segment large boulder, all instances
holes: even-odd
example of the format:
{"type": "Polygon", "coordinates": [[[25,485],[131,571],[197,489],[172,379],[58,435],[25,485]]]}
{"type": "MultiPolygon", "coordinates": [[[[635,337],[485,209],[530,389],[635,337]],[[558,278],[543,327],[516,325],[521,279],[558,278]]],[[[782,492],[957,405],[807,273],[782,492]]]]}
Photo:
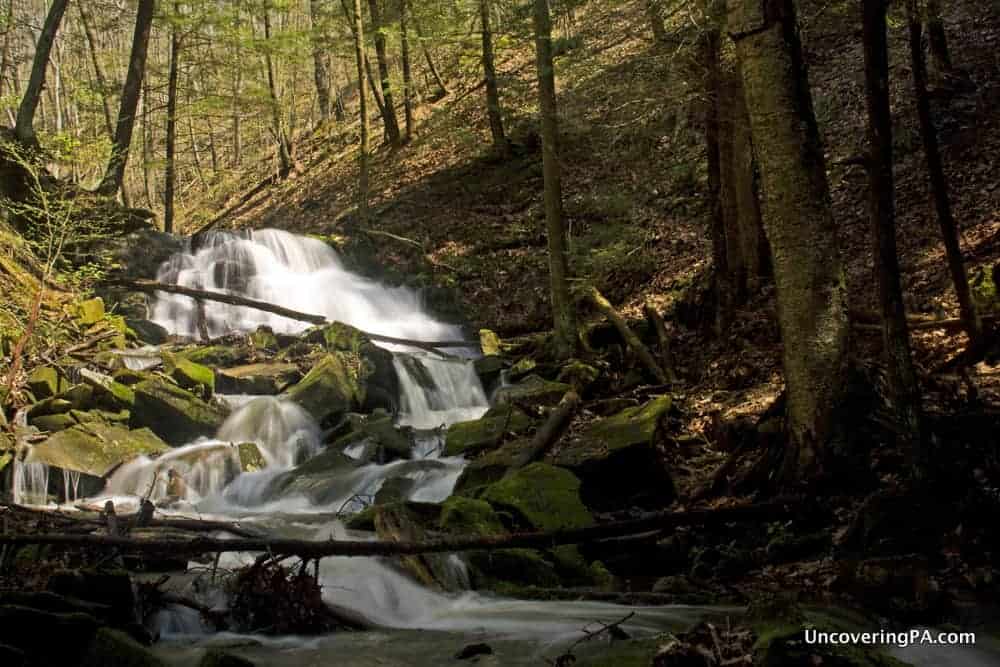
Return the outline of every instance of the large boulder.
{"type": "Polygon", "coordinates": [[[79,371],[82,381],[92,389],[92,397],[96,405],[113,409],[131,409],[135,401],[134,391],[129,386],[119,383],[110,376],[84,368],[79,371]]]}
{"type": "Polygon", "coordinates": [[[448,456],[469,455],[498,447],[506,433],[523,434],[533,426],[533,420],[519,408],[506,404],[492,408],[480,419],[452,424],[448,429],[445,440],[444,454],[448,456]]]}
{"type": "Polygon", "coordinates": [[[338,438],[330,447],[339,451],[346,451],[350,448],[356,448],[361,445],[360,455],[351,454],[362,462],[375,461],[386,463],[399,459],[408,459],[412,457],[413,442],[411,428],[397,426],[389,414],[379,409],[368,416],[348,415],[353,423],[350,432],[338,438]]]}
{"type": "Polygon", "coordinates": [[[141,382],[134,386],[135,403],[131,412],[131,424],[134,428],[147,427],[169,443],[175,445],[185,444],[201,436],[213,435],[227,415],[227,411],[220,405],[204,401],[195,395],[168,381],[158,378],[141,382]]]}
{"type": "Polygon", "coordinates": [[[261,395],[276,395],[301,379],[302,375],[296,364],[288,363],[269,363],[265,362],[242,365],[219,370],[215,373],[215,382],[217,391],[224,393],[261,395]]]}
{"type": "Polygon", "coordinates": [[[251,353],[249,347],[243,346],[220,344],[216,345],[196,347],[177,352],[177,356],[202,365],[213,367],[230,367],[245,363],[250,359],[251,353]]]}
{"type": "Polygon", "coordinates": [[[566,392],[572,389],[571,385],[561,382],[548,381],[535,373],[514,384],[502,387],[496,391],[495,399],[499,403],[507,403],[536,406],[553,406],[557,404],[566,392]]]}
{"type": "Polygon", "coordinates": [[[56,368],[49,366],[39,366],[31,371],[27,378],[27,385],[36,399],[40,400],[54,396],[60,393],[69,386],[67,381],[59,372],[56,368]]]}
{"type": "Polygon", "coordinates": [[[522,469],[515,470],[500,480],[485,488],[480,497],[499,510],[512,512],[519,524],[530,529],[545,531],[582,528],[593,524],[593,517],[580,499],[580,480],[570,471],[543,463],[533,463],[522,469]]]}
{"type": "Polygon", "coordinates": [[[399,381],[393,362],[393,355],[387,350],[374,344],[363,332],[356,328],[339,321],[309,330],[304,336],[305,341],[321,345],[328,351],[347,355],[352,368],[356,368],[357,381],[362,390],[359,396],[362,408],[367,412],[379,407],[392,409],[399,394],[399,381]]]}
{"type": "Polygon", "coordinates": [[[215,375],[210,368],[186,358],[164,353],[163,357],[164,369],[180,387],[193,391],[207,399],[211,397],[215,389],[215,375]]]}
{"type": "Polygon", "coordinates": [[[148,428],[130,430],[122,425],[93,421],[83,425],[78,425],[59,431],[33,447],[27,461],[41,463],[67,471],[73,471],[100,478],[106,475],[117,466],[140,455],[156,455],[169,450],[169,446],[148,428]]]}
{"type": "Polygon", "coordinates": [[[358,366],[350,364],[351,360],[345,353],[329,353],[322,357],[302,380],[285,392],[284,396],[298,404],[309,413],[321,424],[332,424],[346,413],[359,408],[364,402],[364,393],[358,375],[358,366]]]}
{"type": "Polygon", "coordinates": [[[547,460],[555,465],[569,469],[582,480],[582,497],[587,506],[597,509],[614,509],[632,504],[649,507],[662,507],[672,502],[676,493],[668,471],[658,452],[664,433],[663,419],[672,406],[670,396],[661,396],[642,405],[628,408],[612,416],[598,420],[585,429],[581,435],[565,444],[547,460]]]}

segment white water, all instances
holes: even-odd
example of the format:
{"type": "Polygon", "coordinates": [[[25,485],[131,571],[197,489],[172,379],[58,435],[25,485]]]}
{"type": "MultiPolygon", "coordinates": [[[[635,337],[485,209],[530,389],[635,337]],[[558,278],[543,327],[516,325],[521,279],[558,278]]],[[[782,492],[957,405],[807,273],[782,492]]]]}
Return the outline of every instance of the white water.
{"type": "Polygon", "coordinates": [[[43,463],[26,462],[14,459],[13,465],[13,473],[12,496],[15,504],[34,505],[44,505],[48,503],[48,492],[50,472],[49,466],[43,463]]]}

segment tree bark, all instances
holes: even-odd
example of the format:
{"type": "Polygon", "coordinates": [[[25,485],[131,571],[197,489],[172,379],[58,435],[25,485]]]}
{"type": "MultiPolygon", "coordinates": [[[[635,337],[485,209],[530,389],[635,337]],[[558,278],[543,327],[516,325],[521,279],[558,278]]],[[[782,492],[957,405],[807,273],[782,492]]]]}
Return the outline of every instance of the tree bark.
{"type": "MultiPolygon", "coordinates": [[[[376,82],[376,78],[371,68],[371,61],[366,55],[364,63],[365,71],[371,92],[380,116],[384,114],[385,105],[381,95],[380,87],[376,82]]],[[[353,10],[348,7],[347,0],[341,0],[342,7],[346,18],[350,27],[352,34],[356,39],[358,34],[353,16],[353,10]]]]}
{"type": "Polygon", "coordinates": [[[725,215],[721,193],[722,174],[720,148],[720,74],[719,51],[720,31],[711,26],[703,35],[702,56],[706,67],[704,87],[705,103],[705,117],[704,122],[707,159],[707,196],[710,213],[710,237],[712,241],[712,253],[714,268],[714,282],[716,298],[715,334],[721,337],[728,329],[733,318],[735,299],[727,247],[725,215]]]}
{"type": "Polygon", "coordinates": [[[668,383],[670,379],[668,375],[657,363],[647,347],[642,342],[608,300],[594,287],[590,287],[586,294],[589,299],[608,320],[613,324],[628,346],[636,355],[657,382],[664,384],[668,383]]]}
{"type": "Polygon", "coordinates": [[[107,169],[99,189],[105,196],[117,193],[121,188],[130,149],[137,108],[145,73],[149,41],[156,0],[139,0],[128,71],[123,89],[112,150],[107,169]]]}
{"type": "Polygon", "coordinates": [[[6,79],[7,69],[10,64],[11,46],[11,36],[14,31],[13,27],[14,9],[14,0],[8,0],[7,5],[7,11],[5,16],[2,47],[0,47],[0,100],[4,95],[4,86],[6,79]]]}
{"type": "Polygon", "coordinates": [[[398,147],[401,143],[401,137],[398,122],[396,117],[389,71],[385,36],[382,30],[382,18],[378,0],[368,0],[369,9],[372,22],[373,35],[383,101],[383,107],[382,112],[386,135],[389,143],[393,147],[398,147]]]}
{"type": "Polygon", "coordinates": [[[883,329],[883,353],[887,368],[889,398],[895,409],[902,433],[913,453],[922,458],[917,450],[920,445],[922,414],[917,376],[912,362],[906,317],[904,308],[896,243],[893,166],[892,125],[889,90],[889,57],[886,30],[886,0],[861,0],[869,147],[869,209],[878,275],[878,287],[883,329]]]}
{"type": "Polygon", "coordinates": [[[931,115],[930,101],[927,92],[927,69],[922,44],[922,26],[916,0],[907,0],[907,18],[909,30],[909,41],[914,90],[921,135],[934,204],[946,251],[947,260],[960,309],[961,318],[972,349],[981,347],[983,336],[982,324],[972,299],[968,279],[963,260],[958,229],[952,213],[948,182],[944,172],[943,163],[938,142],[937,131],[931,115]]]}
{"type": "Polygon", "coordinates": [[[764,231],[761,214],[759,178],[759,170],[750,129],[750,120],[740,74],[737,70],[736,84],[732,101],[733,105],[734,183],[740,241],[749,284],[748,289],[757,290],[761,280],[771,275],[770,250],[764,231]]]}
{"type": "Polygon", "coordinates": [[[558,123],[555,82],[551,37],[551,17],[547,0],[534,0],[534,19],[543,163],[544,200],[547,234],[550,287],[550,302],[554,323],[554,352],[557,359],[566,359],[573,356],[578,347],[575,315],[568,287],[568,264],[565,227],[563,222],[561,176],[558,147],[558,123]]]}
{"type": "Polygon", "coordinates": [[[644,0],[644,6],[647,16],[654,38],[654,42],[658,45],[664,44],[669,40],[666,31],[662,14],[662,8],[659,0],[644,0]]]}
{"type": "Polygon", "coordinates": [[[17,138],[23,143],[29,144],[35,142],[34,117],[41,99],[51,50],[69,0],[54,0],[48,12],[35,48],[35,53],[29,80],[17,113],[15,131],[17,138]]]}
{"type": "Polygon", "coordinates": [[[429,70],[436,84],[439,88],[442,96],[448,95],[449,90],[440,74],[426,45],[420,25],[419,21],[415,14],[413,17],[413,24],[426,62],[429,70]]]}
{"type": "Polygon", "coordinates": [[[824,153],[814,113],[793,0],[729,0],[729,29],[736,45],[744,82],[753,138],[760,162],[764,198],[762,207],[765,230],[772,250],[788,403],[788,441],[779,474],[783,483],[795,483],[823,472],[827,449],[846,390],[849,329],[846,308],[846,285],[827,181],[824,153]]]}
{"type": "Polygon", "coordinates": [[[498,153],[503,154],[507,153],[508,145],[503,124],[494,58],[493,41],[490,20],[490,0],[480,0],[479,5],[481,22],[482,52],[482,61],[484,70],[487,111],[494,148],[498,153]]]}
{"type": "Polygon", "coordinates": [[[717,80],[718,86],[716,94],[719,118],[719,140],[718,144],[720,176],[719,191],[725,234],[726,255],[733,307],[740,306],[747,300],[748,282],[747,258],[744,254],[739,216],[736,133],[735,131],[737,107],[735,96],[739,92],[734,80],[734,72],[719,67],[717,80]]]}
{"type": "MultiPolygon", "coordinates": [[[[164,232],[173,233],[174,229],[174,206],[176,179],[176,150],[177,106],[179,70],[179,61],[181,49],[181,37],[178,26],[174,25],[171,29],[170,48],[170,57],[168,75],[165,150],[164,185],[164,232]]],[[[179,2],[174,1],[174,12],[179,12],[179,2]]]]}
{"type": "Polygon", "coordinates": [[[86,38],[97,85],[100,93],[105,123],[109,138],[114,141],[114,131],[111,106],[106,77],[98,55],[97,42],[89,16],[84,7],[84,2],[77,5],[86,38]]]}
{"type": "Polygon", "coordinates": [[[400,26],[401,51],[404,87],[404,108],[405,130],[405,141],[409,142],[412,138],[414,133],[414,103],[415,91],[412,77],[411,60],[408,31],[408,0],[399,0],[400,26]]]}
{"type": "Polygon", "coordinates": [[[268,88],[271,106],[272,128],[277,147],[280,167],[280,177],[284,178],[292,171],[293,163],[290,141],[281,118],[281,103],[277,88],[277,80],[273,58],[271,52],[271,28],[270,13],[266,8],[263,14],[265,49],[264,53],[268,88]]]}
{"type": "Polygon", "coordinates": [[[926,0],[925,13],[928,34],[929,50],[938,72],[947,73],[952,71],[953,65],[948,45],[948,41],[941,13],[939,0],[926,0]]]}
{"type": "Polygon", "coordinates": [[[312,24],[312,49],[314,68],[314,78],[321,121],[329,121],[331,109],[330,86],[330,78],[326,60],[326,54],[322,44],[323,25],[322,16],[322,0],[310,0],[310,16],[312,24]]]}
{"type": "Polygon", "coordinates": [[[543,458],[567,430],[579,407],[580,397],[573,389],[564,394],[558,405],[553,409],[544,423],[533,436],[530,445],[516,456],[505,474],[510,475],[515,471],[543,458]]]}
{"type": "Polygon", "coordinates": [[[368,117],[365,86],[365,63],[366,57],[364,45],[363,20],[361,0],[354,0],[354,27],[353,31],[355,44],[359,97],[360,129],[359,164],[359,183],[358,206],[359,218],[362,224],[366,224],[369,218],[369,134],[368,117]]]}

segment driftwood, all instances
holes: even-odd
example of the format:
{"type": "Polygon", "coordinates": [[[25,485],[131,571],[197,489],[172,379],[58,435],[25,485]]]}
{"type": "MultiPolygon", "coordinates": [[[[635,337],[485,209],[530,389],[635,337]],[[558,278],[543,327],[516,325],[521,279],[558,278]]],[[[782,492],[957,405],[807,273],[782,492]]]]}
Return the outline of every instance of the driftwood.
{"type": "MultiPolygon", "coordinates": [[[[212,301],[269,312],[287,318],[319,325],[331,322],[325,316],[316,314],[305,313],[266,302],[226,293],[199,289],[147,280],[117,280],[115,284],[130,289],[147,293],[164,292],[178,294],[198,300],[212,301]]],[[[424,349],[434,352],[439,348],[474,347],[478,344],[473,341],[424,341],[400,338],[362,331],[365,336],[374,341],[403,345],[424,349]]]]}
{"type": "Polygon", "coordinates": [[[260,538],[238,539],[220,539],[204,537],[189,539],[141,539],[108,535],[24,534],[0,535],[0,545],[20,546],[38,544],[77,548],[117,549],[132,553],[169,553],[174,556],[227,552],[264,552],[297,556],[310,559],[332,556],[391,556],[454,552],[489,549],[524,548],[549,548],[566,544],[578,544],[607,538],[692,525],[715,526],[741,522],[768,522],[792,518],[806,511],[809,506],[803,497],[794,497],[763,503],[727,508],[655,513],[642,518],[618,521],[584,528],[473,537],[444,538],[414,542],[397,542],[354,540],[330,540],[320,541],[260,538]]]}
{"type": "Polygon", "coordinates": [[[508,474],[533,462],[542,459],[552,447],[562,436],[571,422],[579,406],[580,398],[576,391],[570,390],[564,394],[558,405],[553,409],[546,421],[533,436],[530,446],[516,457],[508,470],[508,474]]]}
{"type": "Polygon", "coordinates": [[[596,288],[591,286],[585,293],[588,298],[613,324],[627,344],[636,354],[642,363],[658,382],[662,384],[668,384],[670,380],[669,376],[657,363],[649,350],[641,341],[611,304],[596,288]]]}
{"type": "Polygon", "coordinates": [[[664,319],[655,306],[648,302],[644,304],[644,312],[648,320],[651,324],[657,336],[660,352],[660,358],[663,369],[671,382],[676,382],[677,378],[673,368],[673,363],[671,351],[671,340],[664,319]]]}

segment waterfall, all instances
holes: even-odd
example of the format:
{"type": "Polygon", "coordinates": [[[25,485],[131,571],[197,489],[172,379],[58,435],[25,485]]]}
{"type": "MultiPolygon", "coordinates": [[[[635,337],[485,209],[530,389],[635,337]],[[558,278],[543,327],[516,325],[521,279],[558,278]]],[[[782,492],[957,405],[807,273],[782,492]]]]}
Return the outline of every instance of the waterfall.
{"type": "Polygon", "coordinates": [[[49,466],[43,463],[14,460],[13,465],[13,483],[12,488],[13,500],[15,504],[32,505],[43,505],[48,503],[48,492],[50,472],[49,466]]]}

